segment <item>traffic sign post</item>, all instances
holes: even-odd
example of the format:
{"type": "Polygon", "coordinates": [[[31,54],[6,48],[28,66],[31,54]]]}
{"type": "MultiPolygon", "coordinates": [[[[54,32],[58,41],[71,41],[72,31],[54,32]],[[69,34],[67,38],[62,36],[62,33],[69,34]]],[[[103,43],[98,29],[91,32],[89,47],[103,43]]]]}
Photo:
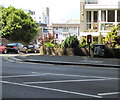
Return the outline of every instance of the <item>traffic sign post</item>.
{"type": "Polygon", "coordinates": [[[89,46],[89,57],[90,55],[90,43],[92,43],[92,35],[87,35],[87,42],[89,46]]]}
{"type": "Polygon", "coordinates": [[[87,35],[87,42],[89,45],[92,41],[92,35],[87,35]]]}

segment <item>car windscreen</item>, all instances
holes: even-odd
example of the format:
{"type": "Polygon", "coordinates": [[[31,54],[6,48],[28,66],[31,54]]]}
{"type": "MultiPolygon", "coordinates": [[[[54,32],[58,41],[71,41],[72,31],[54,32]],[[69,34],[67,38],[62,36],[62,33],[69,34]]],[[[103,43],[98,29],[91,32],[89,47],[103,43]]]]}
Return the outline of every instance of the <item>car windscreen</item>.
{"type": "Polygon", "coordinates": [[[28,45],[29,49],[30,48],[34,47],[34,45],[28,45]]]}
{"type": "Polygon", "coordinates": [[[18,44],[14,43],[10,43],[12,44],[7,44],[7,46],[16,46],[18,44]]]}
{"type": "Polygon", "coordinates": [[[35,44],[34,43],[35,48],[39,48],[39,45],[35,44]]]}

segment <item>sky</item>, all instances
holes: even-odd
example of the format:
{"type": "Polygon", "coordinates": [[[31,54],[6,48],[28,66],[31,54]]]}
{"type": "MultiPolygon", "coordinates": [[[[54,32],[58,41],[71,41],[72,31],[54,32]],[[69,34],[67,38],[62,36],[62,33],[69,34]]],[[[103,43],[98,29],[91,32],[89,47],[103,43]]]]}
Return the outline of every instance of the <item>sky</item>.
{"type": "Polygon", "coordinates": [[[42,8],[47,7],[49,7],[50,11],[50,23],[55,23],[64,22],[70,19],[79,19],[80,15],[79,16],[80,10],[80,0],[0,0],[0,5],[2,5],[6,7],[10,6],[10,5],[16,8],[21,9],[29,9],[33,11],[36,11],[36,14],[41,16],[42,12],[42,8]]]}

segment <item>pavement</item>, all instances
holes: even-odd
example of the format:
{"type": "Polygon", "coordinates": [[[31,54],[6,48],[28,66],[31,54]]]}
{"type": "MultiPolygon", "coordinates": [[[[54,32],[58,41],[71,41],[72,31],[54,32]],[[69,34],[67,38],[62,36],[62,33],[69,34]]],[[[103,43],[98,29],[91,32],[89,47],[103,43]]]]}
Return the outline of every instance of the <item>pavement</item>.
{"type": "Polygon", "coordinates": [[[23,53],[22,55],[9,57],[11,58],[9,59],[13,59],[17,61],[27,62],[42,63],[54,64],[69,65],[81,65],[90,66],[105,67],[109,67],[120,68],[120,59],[114,58],[99,58],[95,57],[97,58],[92,57],[80,56],[56,56],[58,55],[50,56],[46,55],[34,54],[29,54],[25,55],[23,53]]]}

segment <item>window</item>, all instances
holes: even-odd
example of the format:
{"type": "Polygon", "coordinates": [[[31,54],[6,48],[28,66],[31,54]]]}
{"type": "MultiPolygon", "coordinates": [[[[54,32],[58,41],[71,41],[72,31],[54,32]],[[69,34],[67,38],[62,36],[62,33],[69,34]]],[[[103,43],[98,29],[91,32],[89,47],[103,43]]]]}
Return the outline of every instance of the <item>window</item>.
{"type": "Polygon", "coordinates": [[[101,24],[101,30],[105,30],[105,24],[101,24]]]}
{"type": "Polygon", "coordinates": [[[63,27],[63,31],[66,32],[66,27],[63,27]]]}
{"type": "Polygon", "coordinates": [[[120,10],[117,10],[117,22],[120,22],[120,10]]]}
{"type": "Polygon", "coordinates": [[[58,27],[56,27],[56,30],[58,30],[58,27]]]}
{"type": "Polygon", "coordinates": [[[108,10],[108,22],[115,22],[115,10],[108,10]]]}
{"type": "Polygon", "coordinates": [[[73,27],[73,30],[76,30],[76,27],[73,27]]]}
{"type": "Polygon", "coordinates": [[[86,19],[87,17],[87,22],[91,22],[91,11],[87,11],[86,14],[87,12],[86,19]]]}
{"type": "Polygon", "coordinates": [[[105,11],[101,11],[101,21],[106,21],[106,11],[104,10],[105,11]]]}
{"type": "Polygon", "coordinates": [[[116,26],[112,23],[105,23],[101,24],[101,30],[111,30],[112,27],[114,27],[116,26]]]}
{"type": "Polygon", "coordinates": [[[91,29],[91,24],[87,24],[87,30],[91,29]]]}
{"type": "Polygon", "coordinates": [[[98,23],[94,23],[93,25],[93,29],[97,31],[98,29],[98,23]]]}
{"type": "Polygon", "coordinates": [[[94,22],[97,22],[98,20],[98,11],[94,11],[93,14],[94,14],[93,16],[94,20],[93,18],[94,22]]]}

